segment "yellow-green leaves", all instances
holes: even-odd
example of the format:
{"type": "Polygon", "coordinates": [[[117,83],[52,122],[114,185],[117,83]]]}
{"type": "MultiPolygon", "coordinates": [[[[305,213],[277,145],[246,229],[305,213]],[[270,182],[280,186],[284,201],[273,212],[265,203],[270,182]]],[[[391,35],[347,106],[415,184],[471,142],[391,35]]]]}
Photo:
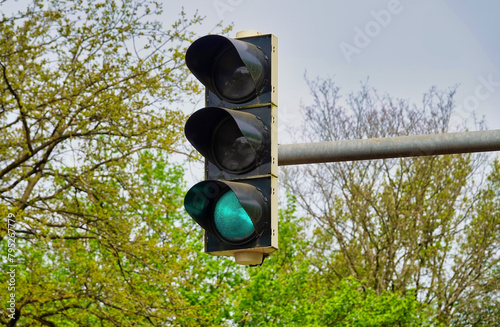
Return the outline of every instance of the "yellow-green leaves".
{"type": "MultiPolygon", "coordinates": [[[[0,46],[0,213],[15,213],[20,255],[16,308],[22,314],[17,326],[40,324],[76,326],[87,325],[131,325],[159,321],[181,321],[185,311],[192,313],[179,291],[180,285],[191,278],[187,259],[197,252],[179,245],[194,241],[179,228],[183,219],[180,215],[183,170],[167,163],[166,154],[180,147],[184,115],[178,110],[179,90],[199,91],[187,79],[187,70],[180,62],[185,40],[190,38],[190,25],[200,22],[198,17],[189,18],[185,15],[168,30],[157,21],[161,6],[154,1],[81,1],[35,0],[22,9],[22,4],[12,1],[20,11],[9,16],[1,15],[0,46]],[[151,169],[145,169],[147,161],[154,163],[151,169]]],[[[2,251],[6,243],[6,226],[2,220],[0,234],[2,251]]],[[[5,304],[5,276],[2,272],[0,299],[5,304]]],[[[0,322],[7,323],[3,314],[0,322]]]]}

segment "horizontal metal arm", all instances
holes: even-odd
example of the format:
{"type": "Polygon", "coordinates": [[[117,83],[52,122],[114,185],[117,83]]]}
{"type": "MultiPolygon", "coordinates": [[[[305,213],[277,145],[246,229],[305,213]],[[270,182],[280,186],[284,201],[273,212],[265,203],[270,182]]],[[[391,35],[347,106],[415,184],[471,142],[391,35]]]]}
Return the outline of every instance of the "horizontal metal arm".
{"type": "Polygon", "coordinates": [[[500,130],[491,130],[487,131],[480,131],[410,136],[335,141],[325,142],[278,145],[278,166],[319,163],[377,159],[436,155],[495,151],[500,151],[500,130]]]}

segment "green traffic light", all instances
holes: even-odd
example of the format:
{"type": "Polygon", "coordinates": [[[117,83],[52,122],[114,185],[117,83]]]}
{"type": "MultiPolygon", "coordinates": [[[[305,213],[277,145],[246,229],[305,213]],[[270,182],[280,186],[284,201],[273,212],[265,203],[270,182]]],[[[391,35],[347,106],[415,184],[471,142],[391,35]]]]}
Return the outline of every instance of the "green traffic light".
{"type": "Polygon", "coordinates": [[[207,35],[193,42],[186,52],[185,59],[187,67],[206,88],[205,107],[193,113],[186,122],[184,130],[186,138],[205,159],[205,180],[191,187],[184,198],[184,206],[187,212],[205,231],[205,252],[215,255],[235,257],[236,264],[260,265],[266,256],[277,249],[277,130],[277,38],[273,35],[254,32],[237,33],[237,39],[216,35],[207,35]]]}
{"type": "Polygon", "coordinates": [[[215,227],[222,237],[230,241],[236,242],[245,240],[255,232],[255,229],[251,219],[240,203],[237,197],[233,191],[229,190],[219,198],[215,206],[214,213],[214,219],[215,227]]]}

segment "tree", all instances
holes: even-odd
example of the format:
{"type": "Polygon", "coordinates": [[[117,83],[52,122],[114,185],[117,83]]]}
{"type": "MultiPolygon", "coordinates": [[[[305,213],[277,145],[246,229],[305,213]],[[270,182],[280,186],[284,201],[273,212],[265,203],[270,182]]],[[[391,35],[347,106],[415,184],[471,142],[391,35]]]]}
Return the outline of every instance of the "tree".
{"type": "Polygon", "coordinates": [[[296,211],[296,198],[289,194],[286,205],[280,212],[280,229],[279,238],[280,250],[268,258],[261,268],[248,270],[249,279],[237,287],[233,293],[233,321],[239,326],[393,326],[397,325],[410,326],[418,326],[429,325],[428,316],[424,305],[420,304],[412,294],[404,295],[400,293],[384,291],[378,294],[364,281],[358,281],[349,277],[335,284],[325,283],[323,273],[315,268],[309,251],[311,243],[304,227],[309,223],[306,218],[298,217],[296,211]]]}
{"type": "MultiPolygon", "coordinates": [[[[311,261],[324,277],[324,281],[334,285],[350,277],[366,282],[379,295],[387,291],[414,295],[421,304],[431,305],[438,320],[445,325],[468,325],[498,321],[498,275],[500,235],[498,229],[500,218],[498,214],[499,202],[493,195],[491,182],[484,190],[481,178],[485,173],[485,156],[465,154],[441,156],[335,163],[287,169],[285,174],[286,184],[297,198],[300,205],[314,221],[311,261]],[[482,299],[488,299],[489,305],[484,307],[482,299]]],[[[326,141],[448,132],[454,104],[455,87],[443,92],[432,87],[424,96],[421,106],[410,106],[407,101],[381,96],[374,90],[363,84],[360,91],[344,100],[332,79],[308,81],[314,103],[303,107],[306,118],[303,131],[309,141],[326,141]]]]}
{"type": "MultiPolygon", "coordinates": [[[[199,255],[188,246],[199,243],[180,210],[183,195],[182,168],[168,164],[168,153],[182,152],[181,131],[185,117],[174,105],[182,94],[199,93],[199,88],[189,78],[184,63],[185,42],[192,39],[191,27],[201,21],[198,15],[189,18],[183,12],[167,31],[158,20],[162,10],[160,4],[150,0],[94,1],[35,0],[26,8],[11,15],[3,11],[0,17],[0,200],[2,266],[7,265],[7,216],[15,216],[15,312],[11,315],[2,304],[0,322],[9,326],[107,326],[114,325],[127,326],[148,324],[189,325],[194,321],[213,321],[217,315],[191,303],[190,296],[208,287],[207,280],[196,280],[204,268],[192,266],[191,261],[199,255]]],[[[1,269],[0,302],[5,304],[11,293],[7,288],[7,274],[1,269]]],[[[202,300],[209,305],[218,292],[202,300]]]]}

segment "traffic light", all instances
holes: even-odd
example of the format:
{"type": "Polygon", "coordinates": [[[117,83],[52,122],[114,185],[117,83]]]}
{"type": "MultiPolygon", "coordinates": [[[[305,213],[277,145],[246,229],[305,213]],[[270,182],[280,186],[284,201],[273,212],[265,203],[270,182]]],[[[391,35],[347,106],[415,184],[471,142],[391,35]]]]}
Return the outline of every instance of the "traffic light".
{"type": "Polygon", "coordinates": [[[194,148],[205,157],[205,180],[193,186],[186,194],[184,204],[186,211],[205,231],[205,252],[221,256],[234,256],[237,263],[247,265],[260,265],[268,254],[276,250],[278,245],[277,200],[277,39],[273,34],[239,33],[235,39],[217,35],[207,35],[193,42],[186,52],[186,64],[195,77],[206,87],[205,107],[192,114],[185,126],[185,135],[194,148]]]}

